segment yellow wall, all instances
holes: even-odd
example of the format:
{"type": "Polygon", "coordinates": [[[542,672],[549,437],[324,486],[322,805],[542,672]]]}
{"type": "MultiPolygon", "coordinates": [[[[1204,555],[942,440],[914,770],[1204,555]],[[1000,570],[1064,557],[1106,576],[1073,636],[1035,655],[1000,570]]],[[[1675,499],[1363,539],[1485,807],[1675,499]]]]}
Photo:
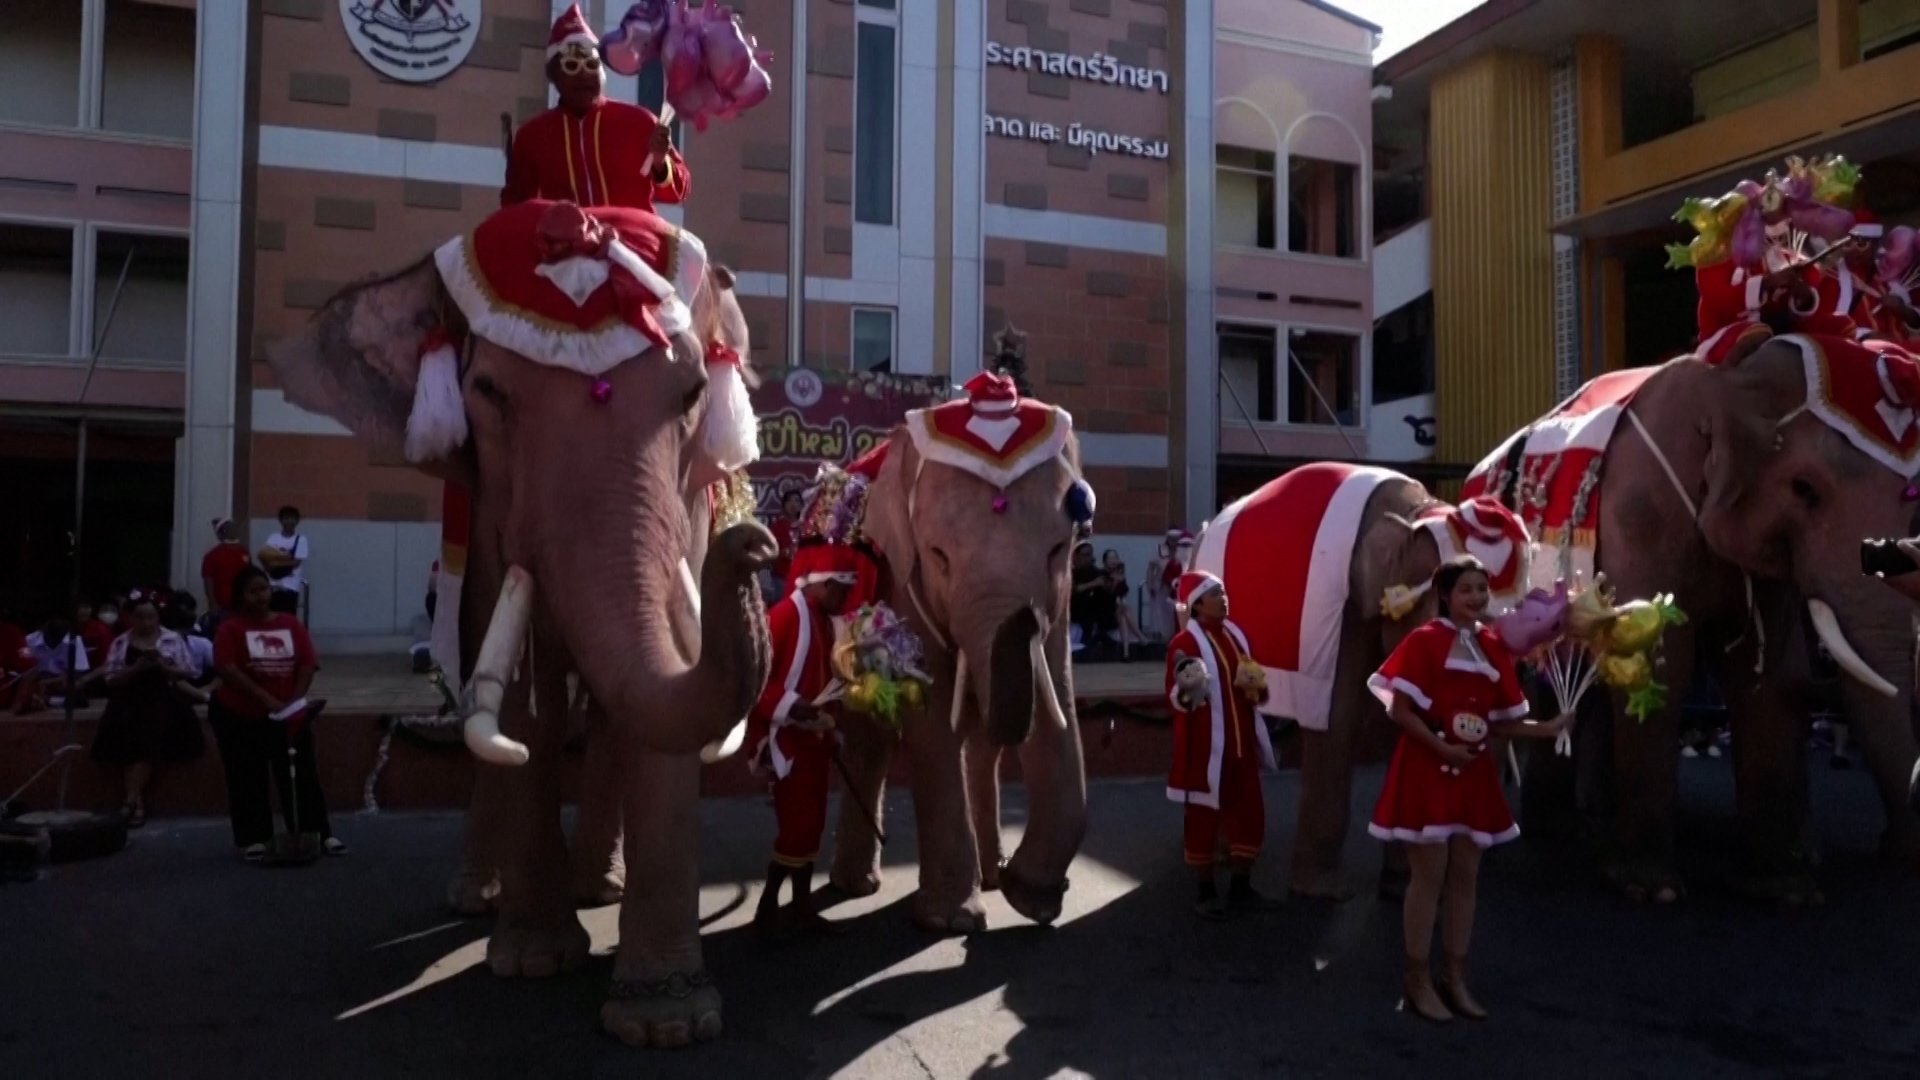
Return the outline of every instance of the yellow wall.
{"type": "Polygon", "coordinates": [[[1503,438],[1555,405],[1551,217],[1550,84],[1548,66],[1534,57],[1496,50],[1434,79],[1430,101],[1430,183],[1436,344],[1438,460],[1457,464],[1477,462],[1503,438]]]}
{"type": "MultiPolygon", "coordinates": [[[[1723,115],[1815,82],[1819,76],[1818,27],[1812,24],[1751,47],[1697,71],[1693,76],[1694,116],[1708,118],[1723,115]]],[[[1858,6],[1858,35],[1863,48],[1871,49],[1920,29],[1920,0],[1864,0],[1858,6]]]]}

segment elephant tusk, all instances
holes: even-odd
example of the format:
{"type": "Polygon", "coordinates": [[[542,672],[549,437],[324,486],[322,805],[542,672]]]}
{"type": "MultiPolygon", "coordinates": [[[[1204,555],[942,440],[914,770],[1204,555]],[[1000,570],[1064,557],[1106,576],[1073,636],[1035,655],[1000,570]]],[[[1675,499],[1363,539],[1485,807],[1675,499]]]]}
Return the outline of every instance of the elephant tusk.
{"type": "Polygon", "coordinates": [[[746,721],[743,719],[734,726],[723,740],[710,743],[701,750],[700,756],[703,764],[712,764],[725,759],[737,752],[743,744],[746,733],[746,721]]]}
{"type": "Polygon", "coordinates": [[[696,625],[701,621],[702,602],[695,576],[687,559],[683,557],[678,564],[680,580],[696,625]]]}
{"type": "Polygon", "coordinates": [[[1898,693],[1896,687],[1874,671],[1857,653],[1843,634],[1834,611],[1825,602],[1818,599],[1809,599],[1807,603],[1816,632],[1835,662],[1841,669],[1868,688],[1886,697],[1896,697],[1898,693]]]}
{"type": "Polygon", "coordinates": [[[478,759],[493,764],[509,766],[525,765],[530,755],[526,746],[501,734],[499,719],[506,687],[512,678],[514,666],[525,647],[535,587],[529,572],[515,565],[508,570],[468,687],[468,713],[464,726],[465,743],[478,759]]]}
{"type": "Polygon", "coordinates": [[[1040,684],[1048,715],[1060,730],[1065,730],[1068,725],[1056,691],[1053,678],[1045,652],[1042,637],[1037,634],[1030,643],[1032,667],[1040,684]]]}
{"type": "Polygon", "coordinates": [[[957,653],[950,721],[950,725],[956,733],[960,725],[964,699],[967,692],[967,658],[964,650],[957,653]]]}

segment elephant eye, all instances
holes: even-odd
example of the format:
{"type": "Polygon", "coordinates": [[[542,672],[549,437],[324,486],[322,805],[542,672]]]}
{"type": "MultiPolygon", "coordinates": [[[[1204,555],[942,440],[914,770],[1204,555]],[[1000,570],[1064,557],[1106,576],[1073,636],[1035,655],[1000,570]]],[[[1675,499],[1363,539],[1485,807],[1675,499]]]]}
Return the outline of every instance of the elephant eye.
{"type": "Polygon", "coordinates": [[[683,397],[681,407],[683,415],[690,414],[699,406],[705,394],[707,386],[706,380],[702,380],[690,388],[683,397]]]}
{"type": "Polygon", "coordinates": [[[475,392],[491,404],[497,407],[505,404],[505,394],[489,376],[482,374],[474,377],[471,384],[475,392]]]}
{"type": "Polygon", "coordinates": [[[1795,478],[1792,482],[1792,490],[1795,496],[1810,510],[1819,508],[1820,503],[1820,497],[1813,484],[1803,478],[1795,478]]]}
{"type": "Polygon", "coordinates": [[[938,546],[931,547],[931,552],[935,559],[939,570],[944,574],[948,572],[950,567],[949,559],[946,553],[938,546]]]}

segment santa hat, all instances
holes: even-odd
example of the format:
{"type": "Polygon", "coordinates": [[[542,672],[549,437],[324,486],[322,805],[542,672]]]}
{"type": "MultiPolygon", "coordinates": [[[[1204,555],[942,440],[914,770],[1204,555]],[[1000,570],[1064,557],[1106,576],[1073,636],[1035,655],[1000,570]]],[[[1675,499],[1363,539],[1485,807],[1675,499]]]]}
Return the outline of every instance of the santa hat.
{"type": "Polygon", "coordinates": [[[804,543],[795,551],[789,573],[789,588],[796,590],[818,583],[835,582],[850,586],[857,585],[859,578],[859,568],[856,552],[849,545],[827,542],[804,543]]]}
{"type": "Polygon", "coordinates": [[[557,56],[570,44],[580,44],[596,49],[600,41],[575,3],[552,26],[545,56],[549,61],[557,56]]]}
{"type": "Polygon", "coordinates": [[[1019,395],[1015,382],[1009,377],[993,372],[983,371],[972,378],[965,384],[964,388],[973,411],[978,414],[999,415],[1013,412],[1018,407],[1019,395]]]}
{"type": "Polygon", "coordinates": [[[1191,571],[1181,575],[1178,581],[1176,591],[1176,602],[1182,610],[1190,610],[1194,603],[1211,593],[1217,591],[1224,592],[1224,584],[1219,578],[1205,571],[1191,571]]]}
{"type": "Polygon", "coordinates": [[[1510,515],[1496,499],[1482,496],[1461,504],[1459,508],[1459,521],[1464,531],[1476,538],[1490,542],[1497,542],[1506,537],[1505,523],[1510,515]]]}
{"type": "Polygon", "coordinates": [[[1861,239],[1878,240],[1886,233],[1876,214],[1862,207],[1854,213],[1854,224],[1849,231],[1850,236],[1861,239]]]}

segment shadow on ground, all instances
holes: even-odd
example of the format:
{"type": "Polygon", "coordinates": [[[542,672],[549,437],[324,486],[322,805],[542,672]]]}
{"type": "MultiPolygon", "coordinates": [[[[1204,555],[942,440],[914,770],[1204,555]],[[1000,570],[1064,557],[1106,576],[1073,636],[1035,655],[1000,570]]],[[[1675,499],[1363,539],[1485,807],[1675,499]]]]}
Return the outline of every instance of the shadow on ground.
{"type": "MultiPolygon", "coordinates": [[[[1676,909],[1639,908],[1600,892],[1583,858],[1521,842],[1490,857],[1483,882],[1475,985],[1495,1020],[1437,1030],[1398,1014],[1398,909],[1371,897],[1206,925],[1189,915],[1189,880],[1177,854],[1179,816],[1156,782],[1094,784],[1089,834],[1061,926],[1036,929],[990,897],[991,931],[966,940],[930,938],[912,927],[905,904],[914,882],[910,795],[890,796],[889,876],[880,896],[835,908],[854,930],[843,939],[764,948],[746,928],[773,825],[764,799],[712,800],[702,806],[707,960],[726,996],[728,1034],[719,1043],[673,1054],[630,1051],[598,1033],[596,1016],[611,970],[613,909],[584,913],[598,953],[583,972],[540,984],[499,981],[484,970],[485,924],[452,921],[435,906],[456,851],[457,815],[386,815],[341,821],[355,854],[295,872],[244,867],[230,856],[223,822],[155,823],[122,855],[0,893],[0,1076],[388,1077],[850,1077],[1511,1076],[1920,1075],[1917,884],[1873,862],[1877,807],[1865,775],[1816,773],[1816,798],[1827,851],[1827,908],[1792,915],[1740,905],[1720,885],[1732,787],[1723,761],[1683,762],[1693,899],[1676,909]]],[[[1294,776],[1269,779],[1270,854],[1258,880],[1278,892],[1294,818],[1294,776]]],[[[1369,885],[1379,852],[1358,830],[1379,779],[1377,769],[1359,783],[1349,865],[1355,885],[1369,885]]],[[[1009,832],[1019,828],[1021,799],[1009,793],[1009,832]]]]}

